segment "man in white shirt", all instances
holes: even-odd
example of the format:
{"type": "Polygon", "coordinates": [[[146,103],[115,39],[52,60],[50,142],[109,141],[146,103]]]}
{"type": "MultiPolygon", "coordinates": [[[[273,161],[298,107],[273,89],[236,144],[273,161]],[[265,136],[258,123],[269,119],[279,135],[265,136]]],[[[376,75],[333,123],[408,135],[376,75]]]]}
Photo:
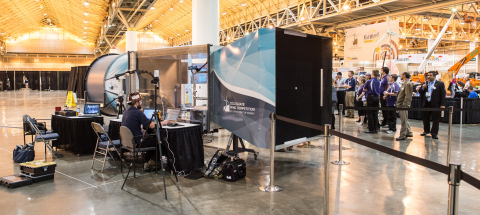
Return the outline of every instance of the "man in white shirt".
{"type": "MultiPolygon", "coordinates": [[[[346,79],[342,77],[342,73],[340,72],[338,72],[335,81],[335,85],[337,92],[337,100],[338,98],[337,106],[337,110],[339,110],[339,105],[342,104],[344,108],[345,106],[345,92],[346,88],[345,87],[345,83],[346,79]]],[[[343,109],[342,112],[343,115],[345,115],[345,109],[343,109]]],[[[339,111],[339,113],[337,115],[341,113],[339,111]]]]}

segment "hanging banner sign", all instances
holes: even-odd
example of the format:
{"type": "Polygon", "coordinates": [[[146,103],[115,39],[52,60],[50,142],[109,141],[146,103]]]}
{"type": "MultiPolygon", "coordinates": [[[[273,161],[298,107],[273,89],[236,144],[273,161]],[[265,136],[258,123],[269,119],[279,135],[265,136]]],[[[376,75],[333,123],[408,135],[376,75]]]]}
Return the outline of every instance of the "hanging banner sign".
{"type": "MultiPolygon", "coordinates": [[[[426,56],[426,54],[407,54],[405,55],[400,55],[397,60],[396,58],[396,63],[421,63],[424,59],[426,56]]],[[[448,61],[448,54],[435,54],[431,55],[429,61],[428,59],[428,63],[447,63],[448,61]]]]}
{"type": "MultiPolygon", "coordinates": [[[[388,28],[388,24],[385,22],[377,24],[370,25],[349,29],[346,30],[345,45],[345,56],[346,60],[361,61],[383,60],[385,56],[385,58],[390,60],[390,52],[392,56],[392,59],[396,59],[398,56],[398,50],[399,38],[392,36],[391,39],[391,50],[390,47],[390,41],[388,37],[379,44],[377,46],[376,42],[387,32],[388,28]]],[[[393,20],[389,22],[392,31],[398,33],[399,33],[399,20],[393,20]]]]}
{"type": "Polygon", "coordinates": [[[72,91],[68,91],[66,103],[66,106],[67,108],[76,107],[75,99],[74,95],[72,91]]]}

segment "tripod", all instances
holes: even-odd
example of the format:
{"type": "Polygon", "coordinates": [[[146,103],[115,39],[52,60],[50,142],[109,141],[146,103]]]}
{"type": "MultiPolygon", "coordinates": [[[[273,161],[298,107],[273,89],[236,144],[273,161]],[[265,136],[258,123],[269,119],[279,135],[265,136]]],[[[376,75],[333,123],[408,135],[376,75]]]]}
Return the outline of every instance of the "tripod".
{"type": "Polygon", "coordinates": [[[121,96],[117,97],[117,99],[118,101],[116,105],[117,107],[117,114],[116,119],[119,119],[120,114],[123,114],[123,111],[126,109],[123,103],[124,99],[123,96],[121,96]]]}
{"type": "MultiPolygon", "coordinates": [[[[155,84],[155,93],[154,102],[155,110],[152,116],[150,122],[154,117],[155,121],[155,134],[157,141],[155,153],[155,168],[157,175],[158,173],[158,151],[160,151],[161,156],[162,154],[161,143],[161,132],[160,134],[161,125],[157,108],[157,100],[156,102],[157,96],[157,92],[159,80],[158,77],[154,77],[152,81],[153,84],[155,84]]],[[[165,180],[165,170],[163,165],[163,161],[162,159],[161,164],[161,165],[163,180],[165,196],[165,199],[167,199],[166,185],[165,180]]],[[[121,189],[123,190],[123,188],[128,178],[130,171],[131,173],[131,168],[135,161],[130,165],[130,166],[129,170],[123,184],[121,189]]],[[[147,136],[146,134],[140,143],[139,148],[141,148],[144,141],[148,135],[147,136]]],[[[178,178],[177,181],[178,183],[178,178]]]]}

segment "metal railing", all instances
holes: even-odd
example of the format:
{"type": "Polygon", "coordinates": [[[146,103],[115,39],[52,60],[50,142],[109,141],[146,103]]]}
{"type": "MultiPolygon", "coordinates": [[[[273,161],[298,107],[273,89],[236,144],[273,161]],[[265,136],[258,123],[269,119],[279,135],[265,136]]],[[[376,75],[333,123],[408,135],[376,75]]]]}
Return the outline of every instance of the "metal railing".
{"type": "Polygon", "coordinates": [[[448,134],[448,149],[446,162],[446,166],[432,161],[421,158],[387,147],[352,136],[342,133],[342,126],[343,118],[341,112],[344,106],[340,104],[339,113],[340,118],[339,127],[339,131],[331,130],[329,123],[322,126],[296,120],[276,115],[273,113],[270,114],[271,125],[270,142],[270,181],[268,185],[260,187],[260,190],[267,192],[275,192],[282,191],[284,188],[274,185],[274,161],[275,139],[275,119],[324,132],[325,143],[324,170],[324,191],[323,214],[329,214],[329,176],[330,154],[330,138],[332,134],[339,138],[339,160],[331,163],[337,165],[346,165],[350,163],[343,161],[342,154],[342,138],[350,141],[390,155],[401,159],[406,160],[425,167],[448,175],[449,192],[448,197],[448,215],[458,215],[459,186],[462,180],[480,190],[480,180],[477,179],[462,171],[461,165],[450,163],[451,151],[452,123],[452,116],[454,111],[471,111],[480,112],[480,110],[473,110],[457,109],[452,107],[444,108],[376,108],[369,107],[367,108],[358,108],[348,107],[345,109],[378,110],[388,110],[443,111],[448,110],[449,117],[448,134]]]}

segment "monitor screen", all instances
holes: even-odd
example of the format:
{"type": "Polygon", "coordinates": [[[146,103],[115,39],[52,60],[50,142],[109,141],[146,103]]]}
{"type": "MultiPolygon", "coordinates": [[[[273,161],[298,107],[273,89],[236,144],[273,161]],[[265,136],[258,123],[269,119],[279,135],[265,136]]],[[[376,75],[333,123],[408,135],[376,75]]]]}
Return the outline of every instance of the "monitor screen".
{"type": "Polygon", "coordinates": [[[100,112],[100,104],[85,104],[84,109],[84,114],[99,114],[100,112]]]}
{"type": "Polygon", "coordinates": [[[143,112],[146,116],[146,117],[150,119],[150,117],[151,119],[153,115],[155,110],[153,109],[144,109],[143,112]]]}
{"type": "Polygon", "coordinates": [[[176,109],[168,109],[167,112],[166,119],[169,120],[173,121],[177,121],[180,113],[180,110],[176,109]]]}

